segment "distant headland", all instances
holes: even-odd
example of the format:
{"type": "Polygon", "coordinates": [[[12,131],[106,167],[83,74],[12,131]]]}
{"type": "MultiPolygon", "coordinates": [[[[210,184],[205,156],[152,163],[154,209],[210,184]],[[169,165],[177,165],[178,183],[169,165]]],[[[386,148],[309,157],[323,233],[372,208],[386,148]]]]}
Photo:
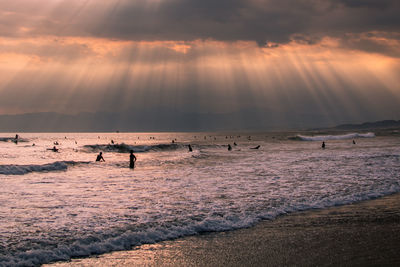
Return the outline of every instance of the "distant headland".
{"type": "Polygon", "coordinates": [[[383,121],[370,122],[366,122],[359,124],[343,124],[333,127],[333,129],[342,130],[358,130],[379,129],[391,129],[400,128],[400,120],[381,120],[383,121]]]}

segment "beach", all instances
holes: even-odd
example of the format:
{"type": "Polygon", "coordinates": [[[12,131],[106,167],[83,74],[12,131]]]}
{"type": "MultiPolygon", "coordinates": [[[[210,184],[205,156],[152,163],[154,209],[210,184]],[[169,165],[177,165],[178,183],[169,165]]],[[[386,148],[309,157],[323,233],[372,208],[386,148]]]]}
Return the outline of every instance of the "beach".
{"type": "Polygon", "coordinates": [[[253,227],[231,231],[215,233],[208,233],[147,245],[138,246],[129,251],[121,251],[87,258],[73,259],[68,262],[60,262],[44,266],[194,266],[340,266],[398,266],[400,262],[399,248],[400,244],[400,194],[394,194],[389,196],[348,205],[333,207],[325,209],[297,212],[280,216],[273,220],[262,221],[253,227]]]}

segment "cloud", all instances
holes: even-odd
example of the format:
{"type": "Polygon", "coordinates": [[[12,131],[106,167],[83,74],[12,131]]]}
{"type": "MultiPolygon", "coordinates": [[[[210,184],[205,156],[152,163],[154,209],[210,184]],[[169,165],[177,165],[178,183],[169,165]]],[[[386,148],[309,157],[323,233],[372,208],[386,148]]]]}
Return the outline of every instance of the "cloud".
{"type": "Polygon", "coordinates": [[[224,41],[236,41],[240,40],[255,41],[262,45],[266,42],[285,43],[289,42],[293,36],[306,36],[314,40],[326,36],[337,37],[349,33],[360,33],[373,31],[397,32],[400,24],[400,2],[396,0],[282,0],[162,0],[136,1],[126,0],[96,1],[92,0],[82,1],[75,0],[50,3],[46,0],[31,1],[25,0],[8,1],[0,0],[1,23],[0,34],[4,36],[21,34],[32,35],[81,36],[89,37],[110,38],[139,41],[171,40],[182,41],[191,41],[201,39],[210,39],[224,41]],[[38,6],[47,7],[42,10],[38,6]]]}

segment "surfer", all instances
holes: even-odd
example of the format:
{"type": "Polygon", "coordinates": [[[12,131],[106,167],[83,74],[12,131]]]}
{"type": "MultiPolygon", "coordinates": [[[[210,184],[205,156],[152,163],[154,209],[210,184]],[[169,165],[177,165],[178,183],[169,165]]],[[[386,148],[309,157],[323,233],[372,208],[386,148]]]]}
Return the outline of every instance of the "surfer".
{"type": "Polygon", "coordinates": [[[323,150],[324,148],[325,150],[325,142],[323,141],[321,146],[323,150]]]}
{"type": "Polygon", "coordinates": [[[190,144],[188,146],[189,152],[192,152],[193,150],[190,144]]]}
{"type": "Polygon", "coordinates": [[[232,149],[231,145],[229,143],[228,145],[228,151],[231,151],[232,149]]]}
{"type": "Polygon", "coordinates": [[[134,169],[136,160],[137,160],[136,156],[133,154],[133,150],[130,150],[130,168],[133,169],[134,169]]]}
{"type": "Polygon", "coordinates": [[[53,146],[53,148],[50,148],[46,150],[50,150],[54,152],[58,152],[58,148],[57,150],[56,146],[53,146]]]}
{"type": "Polygon", "coordinates": [[[356,144],[355,140],[352,141],[354,145],[356,144]]]}
{"type": "Polygon", "coordinates": [[[97,155],[96,162],[99,161],[105,161],[102,155],[102,152],[101,152],[97,155]]]}
{"type": "Polygon", "coordinates": [[[259,149],[260,147],[260,145],[257,146],[250,149],[259,149]]]}

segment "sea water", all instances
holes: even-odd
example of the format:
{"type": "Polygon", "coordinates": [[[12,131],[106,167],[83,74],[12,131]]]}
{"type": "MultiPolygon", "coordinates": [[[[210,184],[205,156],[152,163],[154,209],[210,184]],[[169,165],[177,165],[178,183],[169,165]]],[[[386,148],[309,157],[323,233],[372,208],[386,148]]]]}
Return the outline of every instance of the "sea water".
{"type": "Polygon", "coordinates": [[[14,139],[15,134],[2,134],[0,144],[0,265],[34,265],[119,250],[125,250],[141,244],[149,243],[212,231],[223,231],[252,226],[259,221],[302,210],[330,207],[375,198],[400,191],[400,136],[395,132],[381,136],[373,133],[338,133],[314,136],[304,132],[299,135],[292,133],[61,133],[20,134],[17,144],[14,139]],[[134,151],[137,158],[136,169],[129,169],[129,150],[134,151]],[[102,151],[106,162],[95,162],[96,155],[102,151]],[[56,141],[59,152],[50,151],[56,141]],[[321,150],[321,140],[325,141],[327,147],[321,150]],[[192,146],[194,152],[189,152],[188,143],[192,146]],[[228,144],[232,145],[232,150],[228,152],[228,144]],[[250,149],[259,145],[260,149],[250,149]]]}

